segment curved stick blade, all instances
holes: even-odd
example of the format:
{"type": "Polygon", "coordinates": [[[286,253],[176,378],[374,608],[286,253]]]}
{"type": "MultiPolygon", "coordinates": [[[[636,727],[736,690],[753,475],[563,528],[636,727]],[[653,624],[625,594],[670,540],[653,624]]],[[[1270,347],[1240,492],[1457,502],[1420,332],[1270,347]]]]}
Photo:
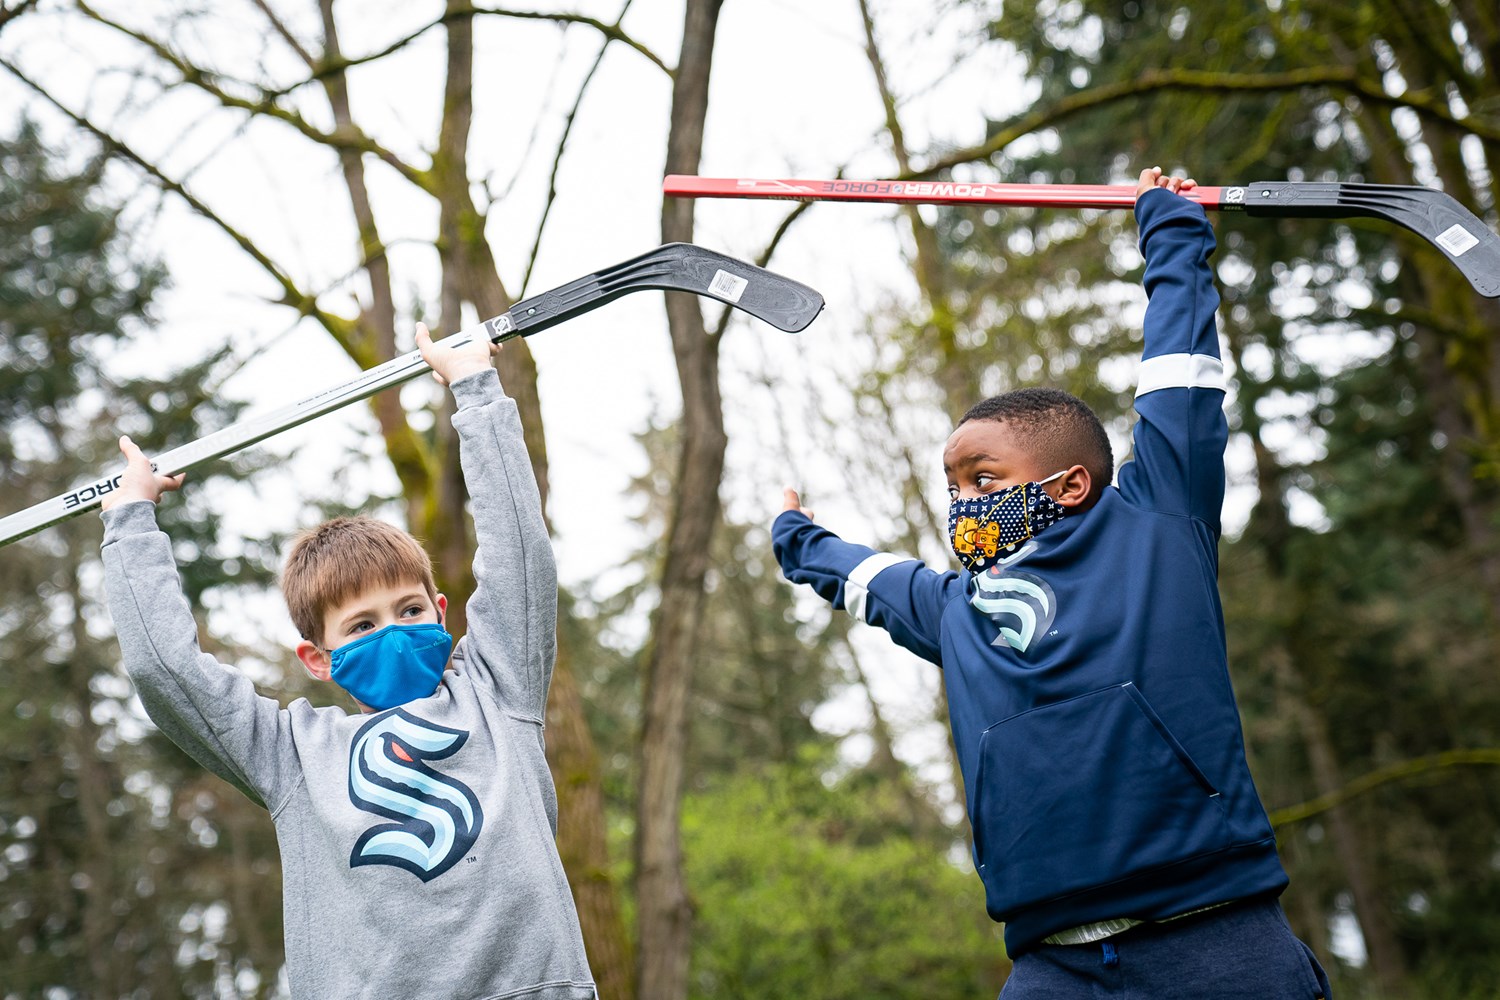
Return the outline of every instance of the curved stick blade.
{"type": "Polygon", "coordinates": [[[717,298],[785,332],[798,332],[810,324],[824,307],[823,297],[810,287],[755,265],[688,243],[673,243],[515,304],[508,313],[517,332],[525,336],[565,321],[623,295],[642,290],[676,290],[717,298]]]}
{"type": "Polygon", "coordinates": [[[1392,222],[1413,232],[1441,250],[1480,294],[1492,298],[1500,297],[1500,238],[1457,200],[1445,192],[1419,186],[1332,182],[1256,182],[1244,188],[1244,209],[1247,215],[1316,218],[1374,217],[1392,222]]]}

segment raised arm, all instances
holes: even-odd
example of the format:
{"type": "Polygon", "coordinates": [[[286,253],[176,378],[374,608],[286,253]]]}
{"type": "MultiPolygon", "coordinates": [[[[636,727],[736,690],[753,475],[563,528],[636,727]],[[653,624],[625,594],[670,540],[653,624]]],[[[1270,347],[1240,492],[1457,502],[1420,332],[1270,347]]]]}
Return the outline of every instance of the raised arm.
{"type": "Polygon", "coordinates": [[[106,526],[103,547],[106,594],[126,669],[150,718],[173,742],[204,767],[233,784],[253,800],[274,810],[288,791],[294,774],[290,755],[283,752],[287,717],[275,701],[258,695],[249,679],[199,650],[196,624],[183,592],[167,536],[157,528],[154,504],[146,498],[114,504],[102,514],[106,526]]]}
{"type": "Polygon", "coordinates": [[[459,669],[480,671],[504,707],[532,719],[542,720],[556,652],[557,574],[553,551],[543,518],[539,492],[525,445],[516,403],[503,393],[489,358],[495,345],[470,345],[445,355],[446,348],[433,349],[424,329],[419,331],[417,343],[441,380],[450,385],[458,409],[452,421],[459,434],[460,459],[471,502],[477,545],[473,566],[477,587],[467,606],[467,634],[460,643],[459,669]]]}
{"type": "Polygon", "coordinates": [[[1160,177],[1159,171],[1143,173],[1136,211],[1140,229],[1140,245],[1146,264],[1144,283],[1149,299],[1144,322],[1144,351],[1135,403],[1139,419],[1134,430],[1134,458],[1119,473],[1120,491],[1129,502],[1156,510],[1199,518],[1217,537],[1224,494],[1223,456],[1228,434],[1223,412],[1224,377],[1214,316],[1219,301],[1208,261],[1216,246],[1213,232],[1201,207],[1175,192],[1192,183],[1160,177]]]}

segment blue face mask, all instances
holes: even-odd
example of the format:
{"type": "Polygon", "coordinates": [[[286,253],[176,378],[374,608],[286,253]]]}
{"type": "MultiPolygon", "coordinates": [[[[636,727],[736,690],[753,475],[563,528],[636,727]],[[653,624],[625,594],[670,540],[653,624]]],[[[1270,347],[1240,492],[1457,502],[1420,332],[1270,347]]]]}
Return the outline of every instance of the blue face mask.
{"type": "Polygon", "coordinates": [[[362,636],[331,651],[331,678],[362,704],[377,710],[382,710],[432,695],[437,688],[453,647],[453,638],[439,623],[392,624],[362,636]]]}
{"type": "Polygon", "coordinates": [[[1042,489],[1043,485],[1063,476],[1065,469],[1041,481],[1032,481],[971,498],[953,499],[950,505],[948,530],[952,548],[964,566],[976,574],[1001,552],[1013,551],[1016,546],[1054,524],[1068,513],[1066,509],[1042,489]]]}

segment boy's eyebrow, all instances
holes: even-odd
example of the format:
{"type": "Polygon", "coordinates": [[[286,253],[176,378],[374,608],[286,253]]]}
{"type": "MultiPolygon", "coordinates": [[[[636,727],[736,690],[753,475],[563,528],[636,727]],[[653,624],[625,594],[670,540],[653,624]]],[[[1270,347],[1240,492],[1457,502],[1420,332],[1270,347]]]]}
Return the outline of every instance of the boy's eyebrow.
{"type": "Polygon", "coordinates": [[[374,612],[373,608],[369,607],[361,607],[343,616],[337,623],[336,628],[341,629],[361,618],[373,616],[374,612]]]}
{"type": "MultiPolygon", "coordinates": [[[[985,453],[975,453],[966,455],[958,460],[954,465],[963,466],[968,466],[984,462],[992,462],[999,461],[995,457],[985,453]]],[[[945,462],[943,467],[945,472],[951,471],[954,466],[945,462]]]]}
{"type": "MultiPolygon", "coordinates": [[[[364,605],[348,613],[338,621],[338,627],[341,628],[360,618],[372,616],[377,613],[377,609],[372,605],[364,605]]],[[[392,605],[402,605],[412,601],[421,601],[426,595],[424,590],[417,589],[399,596],[392,601],[392,605]]]]}

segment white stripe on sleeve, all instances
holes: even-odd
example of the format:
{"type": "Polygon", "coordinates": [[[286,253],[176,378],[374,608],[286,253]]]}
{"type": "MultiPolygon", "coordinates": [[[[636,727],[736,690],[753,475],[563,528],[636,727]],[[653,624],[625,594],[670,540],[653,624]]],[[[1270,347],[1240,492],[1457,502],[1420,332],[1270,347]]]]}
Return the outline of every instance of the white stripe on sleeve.
{"type": "Polygon", "coordinates": [[[877,553],[860,562],[849,574],[846,580],[844,592],[844,599],[846,611],[861,622],[868,622],[866,615],[868,588],[878,574],[891,566],[912,560],[887,553],[877,553]]]}
{"type": "Polygon", "coordinates": [[[1224,367],[1221,360],[1210,355],[1181,353],[1160,356],[1144,360],[1140,368],[1136,398],[1157,390],[1168,388],[1205,388],[1225,391],[1224,367]]]}

